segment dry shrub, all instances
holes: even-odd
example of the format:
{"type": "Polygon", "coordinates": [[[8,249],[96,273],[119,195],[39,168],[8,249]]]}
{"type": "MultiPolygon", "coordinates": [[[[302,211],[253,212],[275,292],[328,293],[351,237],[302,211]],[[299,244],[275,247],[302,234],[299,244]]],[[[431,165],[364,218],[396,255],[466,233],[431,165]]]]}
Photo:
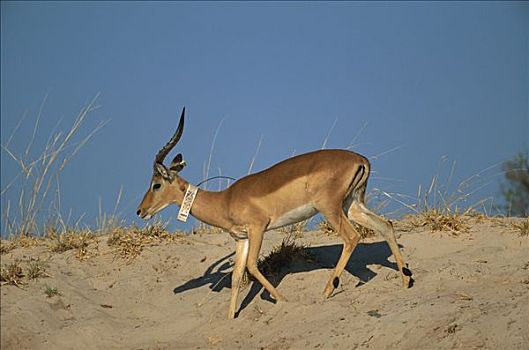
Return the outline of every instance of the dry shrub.
{"type": "Polygon", "coordinates": [[[306,250],[306,246],[297,244],[293,235],[289,235],[283,239],[281,245],[274,247],[270,253],[265,257],[259,260],[258,267],[262,274],[266,276],[270,276],[277,275],[281,269],[287,267],[294,262],[315,262],[317,258],[306,250]]]}
{"type": "MultiPolygon", "coordinates": [[[[358,224],[354,222],[351,222],[356,230],[360,235],[362,240],[363,239],[375,236],[375,232],[372,230],[358,224]]],[[[327,235],[336,235],[338,234],[330,223],[326,220],[322,220],[318,225],[320,231],[327,235]]]]}
{"type": "Polygon", "coordinates": [[[12,241],[2,240],[0,243],[0,254],[5,254],[16,248],[16,246],[12,241]]]}
{"type": "Polygon", "coordinates": [[[45,277],[50,277],[50,275],[46,272],[47,266],[44,262],[40,261],[40,259],[36,258],[38,259],[33,260],[35,259],[30,260],[28,265],[27,272],[27,278],[30,279],[35,279],[45,277]]]}
{"type": "Polygon", "coordinates": [[[428,228],[431,232],[440,231],[448,231],[457,236],[459,233],[468,232],[469,226],[467,222],[469,217],[463,214],[448,212],[450,211],[441,211],[437,209],[429,209],[412,216],[408,216],[406,221],[414,228],[428,228]]]}
{"type": "Polygon", "coordinates": [[[0,271],[0,282],[3,284],[10,284],[19,287],[25,283],[21,280],[25,275],[21,266],[19,260],[15,260],[6,267],[2,267],[0,271]]]}
{"type": "Polygon", "coordinates": [[[109,246],[114,247],[114,252],[121,257],[130,261],[140,254],[144,247],[156,245],[164,241],[174,241],[182,237],[179,235],[171,234],[166,230],[166,226],[162,224],[156,223],[143,228],[138,228],[137,226],[125,227],[120,227],[114,228],[107,242],[109,246]]]}
{"type": "Polygon", "coordinates": [[[39,238],[23,235],[21,235],[14,238],[7,240],[2,240],[0,244],[0,254],[5,254],[19,247],[26,248],[38,245],[42,241],[38,239],[39,238]]]}
{"type": "Polygon", "coordinates": [[[23,235],[15,238],[11,241],[15,243],[16,247],[19,247],[26,248],[38,245],[41,241],[37,238],[31,236],[23,235]]]}
{"type": "Polygon", "coordinates": [[[472,221],[476,224],[480,224],[488,222],[494,223],[497,219],[497,218],[485,215],[486,214],[473,210],[467,210],[463,215],[464,218],[470,220],[474,220],[472,221]]]}
{"type": "Polygon", "coordinates": [[[4,284],[9,284],[14,285],[19,287],[24,284],[23,278],[30,279],[35,279],[45,277],[51,277],[46,271],[47,265],[39,259],[29,258],[25,274],[22,267],[20,259],[16,259],[5,267],[1,267],[0,277],[0,281],[4,284]]]}
{"type": "Polygon", "coordinates": [[[305,232],[307,228],[308,223],[310,219],[308,220],[304,220],[294,224],[279,228],[279,232],[295,238],[299,238],[303,236],[303,232],[305,232]]]}
{"type": "Polygon", "coordinates": [[[50,237],[52,240],[51,251],[61,253],[71,250],[76,250],[76,256],[81,260],[89,257],[95,254],[93,251],[89,251],[90,244],[95,244],[95,249],[97,249],[97,240],[95,236],[92,232],[88,230],[84,230],[79,232],[73,230],[69,230],[54,237],[50,237]]]}
{"type": "Polygon", "coordinates": [[[522,221],[520,222],[514,222],[511,224],[513,228],[514,229],[518,232],[520,236],[529,236],[529,216],[522,221]]]}

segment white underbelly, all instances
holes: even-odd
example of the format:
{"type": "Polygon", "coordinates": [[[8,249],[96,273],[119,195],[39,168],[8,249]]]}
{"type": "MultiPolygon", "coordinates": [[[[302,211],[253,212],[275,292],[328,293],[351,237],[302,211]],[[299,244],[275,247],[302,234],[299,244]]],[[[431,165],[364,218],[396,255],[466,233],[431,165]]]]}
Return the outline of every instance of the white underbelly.
{"type": "Polygon", "coordinates": [[[296,208],[287,212],[281,216],[272,219],[272,220],[269,224],[266,229],[269,230],[278,228],[305,220],[315,215],[318,211],[310,204],[306,204],[306,205],[296,208]]]}

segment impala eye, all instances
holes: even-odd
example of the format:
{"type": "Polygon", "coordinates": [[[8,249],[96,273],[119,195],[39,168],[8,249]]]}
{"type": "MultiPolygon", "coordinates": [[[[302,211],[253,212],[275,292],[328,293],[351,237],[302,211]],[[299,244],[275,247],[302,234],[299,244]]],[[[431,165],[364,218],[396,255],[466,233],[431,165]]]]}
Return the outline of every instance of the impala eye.
{"type": "Polygon", "coordinates": [[[161,186],[162,185],[158,183],[153,185],[153,190],[155,191],[159,189],[160,189],[161,186]]]}

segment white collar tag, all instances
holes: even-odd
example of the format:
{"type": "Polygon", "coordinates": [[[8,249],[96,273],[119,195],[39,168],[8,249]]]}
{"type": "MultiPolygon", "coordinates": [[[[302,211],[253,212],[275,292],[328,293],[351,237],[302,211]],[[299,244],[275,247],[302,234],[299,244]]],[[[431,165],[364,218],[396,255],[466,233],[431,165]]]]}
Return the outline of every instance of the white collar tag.
{"type": "Polygon", "coordinates": [[[180,207],[179,214],[178,212],[177,218],[179,221],[186,222],[195,199],[198,189],[197,187],[191,184],[189,184],[185,193],[184,198],[180,207]]]}

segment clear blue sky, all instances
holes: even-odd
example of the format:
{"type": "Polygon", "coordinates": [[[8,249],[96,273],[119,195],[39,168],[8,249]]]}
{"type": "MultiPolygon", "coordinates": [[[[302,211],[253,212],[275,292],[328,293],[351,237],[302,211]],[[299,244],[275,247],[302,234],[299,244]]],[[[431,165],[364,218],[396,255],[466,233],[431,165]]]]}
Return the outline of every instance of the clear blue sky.
{"type": "MultiPolygon", "coordinates": [[[[262,143],[253,170],[261,170],[291,155],[319,148],[336,120],[326,148],[346,148],[354,138],[355,150],[369,157],[398,148],[372,161],[375,173],[369,186],[414,196],[419,185],[427,186],[443,156],[456,163],[455,183],[528,148],[529,122],[529,6],[527,2],[414,2],[408,3],[314,2],[270,3],[242,2],[200,3],[192,2],[92,2],[1,2],[1,139],[3,145],[25,111],[30,111],[11,147],[20,153],[31,136],[33,120],[44,97],[48,95],[38,132],[37,144],[43,144],[60,118],[67,127],[83,104],[100,91],[99,108],[89,116],[86,131],[101,121],[112,120],[81,151],[61,176],[61,207],[66,211],[72,207],[74,217],[86,213],[85,222],[94,223],[100,196],[105,209],[111,211],[121,185],[124,191],[120,207],[128,223],[139,222],[133,215],[148,184],[154,155],[173,133],[182,105],[187,107],[186,128],[178,149],[189,163],[182,176],[195,183],[201,180],[215,131],[223,119],[211,162],[211,175],[223,174],[238,178],[245,175],[261,135],[262,143]]],[[[18,173],[17,165],[1,151],[2,188],[18,173]]],[[[499,166],[483,176],[494,181],[479,192],[481,198],[498,195],[499,166]]],[[[16,201],[17,193],[9,190],[2,198],[3,207],[8,199],[16,201]]],[[[177,207],[166,209],[166,217],[175,216],[177,207]]]]}

